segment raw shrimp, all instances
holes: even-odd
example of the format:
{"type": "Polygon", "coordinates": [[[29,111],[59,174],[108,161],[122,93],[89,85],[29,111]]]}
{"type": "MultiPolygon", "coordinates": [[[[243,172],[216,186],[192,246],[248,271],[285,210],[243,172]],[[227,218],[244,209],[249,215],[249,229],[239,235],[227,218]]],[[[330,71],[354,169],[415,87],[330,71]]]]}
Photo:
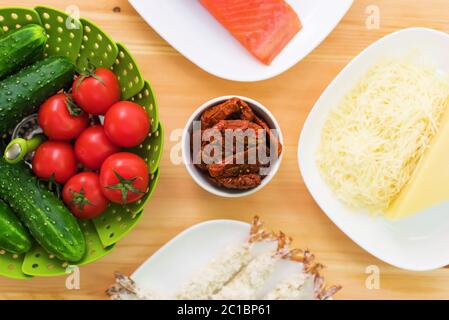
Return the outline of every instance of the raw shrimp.
{"type": "Polygon", "coordinates": [[[251,261],[251,248],[254,243],[270,239],[271,235],[262,229],[263,224],[256,215],[253,221],[250,233],[249,241],[229,250],[211,262],[192,279],[187,284],[176,296],[177,299],[186,300],[200,300],[209,299],[217,292],[239,272],[243,268],[251,261]]]}
{"type": "Polygon", "coordinates": [[[275,265],[280,259],[289,258],[294,255],[297,258],[297,250],[291,251],[288,247],[291,240],[284,235],[281,231],[277,237],[277,248],[273,250],[270,250],[259,255],[255,258],[220,291],[211,298],[217,300],[250,300],[257,299],[257,294],[275,270],[275,265]]]}
{"type": "Polygon", "coordinates": [[[324,266],[320,264],[315,264],[310,267],[305,265],[298,274],[291,275],[284,280],[264,297],[265,300],[328,300],[337,292],[341,289],[341,286],[332,286],[327,289],[324,285],[324,278],[320,275],[320,271],[324,266]]]}
{"type": "Polygon", "coordinates": [[[291,239],[281,232],[277,234],[264,230],[262,221],[256,216],[252,223],[248,241],[228,250],[210,263],[187,283],[182,289],[173,295],[162,294],[153,290],[148,290],[138,286],[133,280],[119,273],[116,273],[116,283],[107,290],[107,294],[113,299],[131,300],[176,299],[192,300],[203,299],[262,299],[276,300],[293,299],[302,300],[306,299],[323,300],[331,299],[334,294],[342,288],[338,286],[332,286],[327,288],[324,283],[324,279],[320,274],[320,270],[324,267],[320,264],[314,263],[314,257],[308,250],[290,249],[291,239]],[[262,289],[269,281],[276,268],[276,264],[283,259],[301,263],[298,273],[287,277],[265,295],[261,296],[262,289]],[[278,246],[260,254],[255,246],[261,242],[274,243],[278,246]]]}

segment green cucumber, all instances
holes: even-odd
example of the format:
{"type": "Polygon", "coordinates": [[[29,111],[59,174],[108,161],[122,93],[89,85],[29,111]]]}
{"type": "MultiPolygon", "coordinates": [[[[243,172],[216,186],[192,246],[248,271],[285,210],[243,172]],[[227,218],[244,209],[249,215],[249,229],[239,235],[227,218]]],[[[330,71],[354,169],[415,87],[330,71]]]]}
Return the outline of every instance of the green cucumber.
{"type": "Polygon", "coordinates": [[[4,35],[0,39],[0,80],[18,71],[22,68],[33,63],[42,58],[47,38],[44,28],[39,25],[33,24],[29,24],[20,29],[13,30],[4,35]]]}
{"type": "Polygon", "coordinates": [[[28,229],[36,241],[51,254],[64,261],[77,262],[82,259],[85,254],[86,248],[86,243],[84,237],[77,220],[58,198],[46,188],[40,185],[38,180],[24,163],[14,164],[8,164],[2,157],[0,160],[0,198],[6,201],[17,214],[22,222],[28,229]]]}
{"type": "Polygon", "coordinates": [[[71,61],[65,57],[54,56],[40,61],[24,69],[0,82],[0,135],[7,133],[19,123],[23,118],[36,112],[41,104],[49,97],[56,93],[60,90],[69,86],[73,81],[73,77],[75,73],[75,67],[71,61]]]}
{"type": "Polygon", "coordinates": [[[8,252],[15,254],[20,254],[28,252],[32,246],[32,241],[27,231],[6,203],[0,200],[0,248],[8,252]]]}

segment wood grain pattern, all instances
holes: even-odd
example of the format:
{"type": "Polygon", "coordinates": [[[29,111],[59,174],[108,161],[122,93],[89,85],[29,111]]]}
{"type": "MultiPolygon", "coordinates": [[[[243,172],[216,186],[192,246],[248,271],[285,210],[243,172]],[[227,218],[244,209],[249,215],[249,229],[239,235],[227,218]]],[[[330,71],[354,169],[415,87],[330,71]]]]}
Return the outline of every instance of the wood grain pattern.
{"type": "MultiPolygon", "coordinates": [[[[255,83],[239,83],[222,80],[208,74],[195,66],[179,54],[155,33],[139,16],[125,0],[99,0],[93,1],[41,0],[40,3],[64,10],[68,5],[75,4],[81,9],[81,15],[97,23],[117,41],[123,42],[135,56],[145,76],[153,85],[159,101],[160,115],[167,132],[159,185],[138,226],[119,243],[115,251],[97,263],[81,268],[81,290],[66,290],[65,277],[32,279],[28,281],[17,281],[0,278],[0,299],[105,299],[104,291],[113,280],[113,272],[117,270],[129,274],[169,239],[193,224],[210,219],[225,218],[249,221],[253,215],[259,214],[272,229],[281,229],[294,237],[296,246],[309,247],[328,268],[325,272],[329,282],[342,284],[344,289],[337,295],[337,299],[364,299],[449,298],[449,269],[445,268],[429,272],[406,272],[382,263],[359,247],[340,231],[321,211],[306,190],[298,169],[296,152],[299,133],[309,111],[322,92],[342,68],[357,54],[372,42],[389,33],[402,28],[414,26],[429,27],[449,32],[448,16],[449,0],[412,1],[408,0],[356,0],[349,13],[327,39],[310,55],[287,72],[273,79],[255,83]],[[263,191],[244,199],[222,199],[208,194],[195,184],[182,165],[173,165],[170,160],[170,150],[177,143],[170,140],[170,132],[182,127],[195,108],[208,99],[225,94],[240,94],[259,100],[271,109],[283,129],[285,144],[284,160],[278,174],[263,191]],[[381,11],[381,29],[369,31],[365,25],[367,5],[378,5],[381,11]],[[381,273],[379,290],[368,290],[365,285],[367,275],[364,270],[371,265],[379,266],[381,273]]],[[[37,1],[27,0],[1,0],[0,6],[34,6],[37,1]]]]}

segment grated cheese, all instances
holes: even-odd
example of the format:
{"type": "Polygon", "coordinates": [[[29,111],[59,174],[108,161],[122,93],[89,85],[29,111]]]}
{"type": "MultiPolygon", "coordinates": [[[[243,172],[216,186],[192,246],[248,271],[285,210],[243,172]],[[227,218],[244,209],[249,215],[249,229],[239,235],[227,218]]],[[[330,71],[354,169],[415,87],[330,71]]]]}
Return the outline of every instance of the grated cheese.
{"type": "Polygon", "coordinates": [[[317,154],[317,163],[322,175],[340,199],[352,208],[363,209],[373,213],[383,213],[410,179],[422,156],[439,127],[439,121],[448,104],[449,96],[449,82],[440,75],[435,68],[412,59],[395,59],[384,60],[370,69],[362,80],[344,97],[339,105],[330,112],[322,130],[321,141],[317,154]]]}

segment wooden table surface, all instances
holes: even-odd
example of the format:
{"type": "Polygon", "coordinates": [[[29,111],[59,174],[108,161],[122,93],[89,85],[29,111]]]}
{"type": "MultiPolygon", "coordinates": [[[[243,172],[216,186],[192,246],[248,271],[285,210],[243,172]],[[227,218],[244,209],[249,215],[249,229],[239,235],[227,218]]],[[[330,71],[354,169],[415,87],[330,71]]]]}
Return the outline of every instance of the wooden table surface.
{"type": "MultiPolygon", "coordinates": [[[[77,290],[66,290],[65,277],[39,278],[23,281],[0,278],[0,299],[105,299],[104,291],[113,281],[113,271],[129,274],[166,242],[186,228],[205,220],[223,218],[249,221],[255,213],[261,216],[272,229],[281,230],[294,237],[294,246],[310,248],[327,267],[325,274],[329,282],[341,284],[344,288],[335,298],[340,299],[366,299],[449,298],[449,267],[427,272],[407,272],[383,263],[360,248],[332,223],[314,202],[304,185],[297,164],[297,141],[306,116],[322,92],[343,67],[356,55],[374,41],[387,34],[400,29],[413,26],[428,27],[449,32],[448,14],[449,0],[357,0],[339,25],[321,45],[302,61],[282,75],[266,81],[254,83],[241,83],[222,80],[206,73],[187,60],[156,34],[140,17],[126,0],[40,0],[42,4],[48,5],[64,10],[67,6],[75,4],[80,8],[82,16],[92,20],[104,29],[113,39],[125,43],[137,60],[146,79],[150,80],[158,97],[160,117],[166,128],[165,149],[161,165],[161,176],[159,184],[142,219],[133,231],[121,241],[113,252],[99,261],[81,268],[81,288],[77,290]],[[182,164],[175,165],[170,160],[170,152],[177,142],[170,139],[171,133],[183,127],[185,122],[196,107],[210,98],[228,94],[238,94],[254,98],[269,107],[281,125],[285,140],[285,153],[281,168],[270,184],[263,190],[252,196],[242,199],[222,199],[205,192],[193,182],[182,164]],[[380,7],[380,29],[369,30],[365,23],[368,16],[366,10],[371,4],[380,7]],[[380,271],[380,289],[367,289],[367,266],[376,265],[380,271]]],[[[36,0],[0,0],[0,6],[36,6],[36,0]]]]}

